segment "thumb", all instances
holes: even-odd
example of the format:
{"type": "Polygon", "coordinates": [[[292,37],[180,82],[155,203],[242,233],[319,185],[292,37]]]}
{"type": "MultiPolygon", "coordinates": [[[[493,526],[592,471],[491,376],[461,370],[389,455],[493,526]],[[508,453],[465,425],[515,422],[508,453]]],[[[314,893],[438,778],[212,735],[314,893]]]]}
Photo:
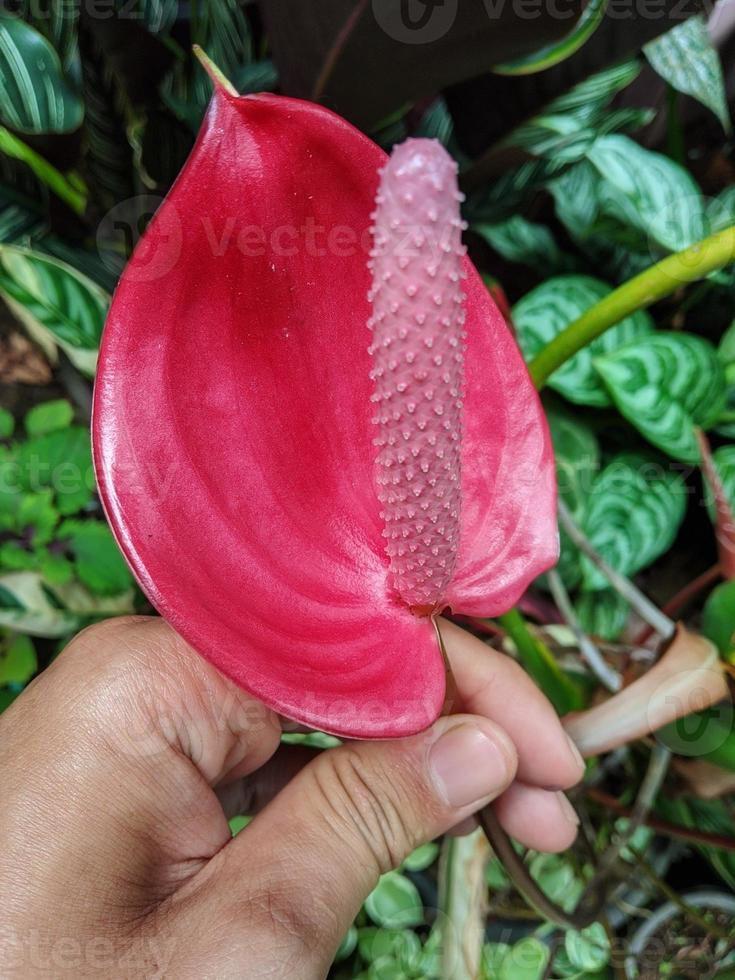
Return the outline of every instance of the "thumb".
{"type": "Polygon", "coordinates": [[[505,732],[486,718],[459,715],[440,719],[432,728],[418,736],[398,741],[350,743],[322,754],[303,769],[253,822],[211,861],[199,897],[197,919],[216,923],[218,935],[229,917],[234,944],[222,963],[222,946],[207,953],[219,962],[219,975],[228,976],[246,944],[249,963],[262,943],[264,962],[273,967],[275,949],[286,972],[268,976],[290,976],[288,962],[299,962],[299,977],[323,977],[340,942],[380,874],[398,866],[417,846],[443,833],[502,793],[513,779],[516,767],[516,750],[505,732]]]}

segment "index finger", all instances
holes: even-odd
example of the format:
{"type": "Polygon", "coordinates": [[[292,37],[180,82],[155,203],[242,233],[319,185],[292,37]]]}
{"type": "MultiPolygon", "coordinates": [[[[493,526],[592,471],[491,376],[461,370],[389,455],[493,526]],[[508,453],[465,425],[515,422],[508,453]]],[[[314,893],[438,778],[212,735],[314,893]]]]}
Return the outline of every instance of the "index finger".
{"type": "Polygon", "coordinates": [[[514,660],[490,647],[473,635],[442,618],[439,627],[455,679],[459,701],[454,710],[484,716],[496,722],[509,734],[517,749],[519,761],[518,778],[525,783],[546,788],[565,789],[579,782],[584,772],[584,763],[580,754],[564,730],[551,704],[528,675],[514,660]]]}

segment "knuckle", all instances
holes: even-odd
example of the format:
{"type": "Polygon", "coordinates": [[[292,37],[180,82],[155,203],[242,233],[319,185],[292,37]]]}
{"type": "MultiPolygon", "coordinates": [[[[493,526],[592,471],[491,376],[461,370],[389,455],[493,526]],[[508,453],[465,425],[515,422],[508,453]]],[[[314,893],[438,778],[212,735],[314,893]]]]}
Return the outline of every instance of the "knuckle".
{"type": "Polygon", "coordinates": [[[378,875],[397,867],[418,842],[416,820],[411,819],[411,801],[405,788],[406,772],[387,772],[385,766],[370,765],[360,750],[348,745],[322,756],[323,765],[314,766],[314,776],[321,803],[320,812],[323,819],[329,823],[331,831],[343,834],[351,844],[356,840],[361,846],[361,852],[373,861],[378,875]]]}

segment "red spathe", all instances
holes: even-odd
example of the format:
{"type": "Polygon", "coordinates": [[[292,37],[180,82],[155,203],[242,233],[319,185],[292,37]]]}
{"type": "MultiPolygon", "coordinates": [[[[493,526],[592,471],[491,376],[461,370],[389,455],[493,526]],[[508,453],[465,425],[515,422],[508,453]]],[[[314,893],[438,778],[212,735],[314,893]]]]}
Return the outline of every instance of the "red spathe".
{"type": "MultiPolygon", "coordinates": [[[[413,615],[391,590],[375,485],[368,321],[370,218],[384,152],[339,117],[313,104],[269,95],[237,98],[218,87],[191,157],[138,247],[117,288],[104,334],[95,392],[93,438],[99,490],[116,538],[151,602],[182,636],[225,674],[277,711],[308,725],[350,737],[396,737],[425,729],[442,710],[445,671],[432,622],[413,615]]],[[[547,425],[517,347],[481,280],[468,262],[466,363],[460,553],[445,602],[456,612],[490,616],[509,609],[533,579],[557,560],[554,465],[547,425]]]]}

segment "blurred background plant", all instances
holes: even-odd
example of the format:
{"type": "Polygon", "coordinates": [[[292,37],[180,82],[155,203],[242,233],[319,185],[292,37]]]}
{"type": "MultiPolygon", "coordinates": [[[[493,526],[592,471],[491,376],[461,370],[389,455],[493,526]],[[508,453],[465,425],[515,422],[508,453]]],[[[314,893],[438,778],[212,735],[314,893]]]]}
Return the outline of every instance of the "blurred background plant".
{"type": "MultiPolygon", "coordinates": [[[[579,842],[568,855],[518,854],[532,880],[569,913],[586,897],[597,897],[597,921],[584,928],[561,928],[528,904],[480,834],[421,847],[401,869],[384,876],[339,950],[334,977],[382,978],[706,977],[735,975],[735,732],[730,701],[697,700],[696,671],[716,648],[718,676],[731,676],[735,654],[735,307],[735,153],[730,116],[735,90],[735,1],[722,0],[708,14],[664,0],[651,17],[645,4],[629,4],[624,18],[603,0],[543,6],[529,20],[514,4],[322,0],[318,5],[238,0],[6,0],[0,13],[0,545],[0,710],[4,709],[79,627],[111,615],[150,611],[115,547],[95,496],[88,428],[96,355],[111,291],[133,247],[187,157],[209,98],[210,83],[190,50],[198,42],[241,93],[276,91],[324,101],[388,147],[410,135],[433,136],[446,145],[461,165],[470,251],[515,334],[543,395],[556,451],[561,503],[562,561],[504,618],[462,624],[521,662],[561,712],[602,704],[609,694],[652,676],[669,697],[663,673],[649,674],[678,617],[686,622],[686,667],[676,660],[676,710],[641,721],[629,698],[614,746],[601,713],[585,783],[573,795],[582,823],[579,842]]],[[[319,750],[330,744],[328,736],[306,736],[319,750]]]]}

